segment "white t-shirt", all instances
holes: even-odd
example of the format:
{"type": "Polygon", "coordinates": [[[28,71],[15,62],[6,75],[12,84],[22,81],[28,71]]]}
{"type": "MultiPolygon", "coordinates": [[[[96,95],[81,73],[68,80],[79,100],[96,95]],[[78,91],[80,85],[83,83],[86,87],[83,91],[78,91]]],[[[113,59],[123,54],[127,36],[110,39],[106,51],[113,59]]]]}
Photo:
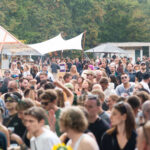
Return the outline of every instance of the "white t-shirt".
{"type": "Polygon", "coordinates": [[[61,143],[59,139],[56,134],[55,135],[52,131],[45,129],[44,130],[44,131],[40,136],[36,137],[32,137],[30,141],[31,146],[31,150],[51,150],[53,146],[59,144],[57,143],[61,143]]]}

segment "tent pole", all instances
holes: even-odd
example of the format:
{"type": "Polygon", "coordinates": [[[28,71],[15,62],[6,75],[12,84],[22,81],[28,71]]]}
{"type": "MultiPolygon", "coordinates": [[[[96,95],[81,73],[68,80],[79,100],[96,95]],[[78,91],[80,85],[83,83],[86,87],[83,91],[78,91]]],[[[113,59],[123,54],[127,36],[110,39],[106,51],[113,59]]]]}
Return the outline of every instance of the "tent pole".
{"type": "Polygon", "coordinates": [[[84,59],[84,55],[85,43],[86,34],[86,30],[85,29],[84,34],[83,44],[82,55],[82,59],[84,59]]]}
{"type": "Polygon", "coordinates": [[[3,59],[2,54],[3,44],[0,44],[1,57],[1,74],[2,72],[2,57],[3,59]]]}

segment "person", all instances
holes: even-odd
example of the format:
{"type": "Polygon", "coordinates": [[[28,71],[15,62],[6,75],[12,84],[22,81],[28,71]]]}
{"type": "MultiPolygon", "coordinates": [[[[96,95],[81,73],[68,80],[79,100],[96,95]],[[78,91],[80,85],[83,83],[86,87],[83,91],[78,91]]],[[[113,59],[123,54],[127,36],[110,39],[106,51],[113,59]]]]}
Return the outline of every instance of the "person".
{"type": "Polygon", "coordinates": [[[128,63],[128,64],[125,71],[128,75],[130,79],[130,82],[135,82],[136,73],[133,67],[133,64],[132,63],[128,63]]]}
{"type": "Polygon", "coordinates": [[[43,128],[45,121],[46,116],[45,111],[45,110],[40,107],[33,107],[29,109],[24,113],[25,117],[24,116],[25,125],[27,129],[33,136],[30,140],[31,150],[51,150],[53,146],[59,143],[60,143],[60,141],[58,137],[51,131],[47,129],[43,128]]]}
{"type": "Polygon", "coordinates": [[[136,74],[136,80],[135,81],[141,82],[142,80],[143,74],[147,72],[146,69],[146,63],[145,62],[141,62],[140,67],[140,72],[139,70],[136,74]]]}
{"type": "Polygon", "coordinates": [[[146,123],[149,119],[150,121],[150,100],[148,100],[144,102],[142,106],[142,110],[144,117],[146,123]]]}
{"type": "Polygon", "coordinates": [[[49,90],[45,90],[45,92],[41,94],[40,99],[41,97],[41,104],[44,109],[44,111],[45,109],[48,115],[49,113],[49,117],[48,121],[50,122],[48,122],[52,131],[56,131],[57,135],[60,136],[61,134],[59,124],[59,118],[61,111],[61,110],[57,105],[57,92],[53,89],[47,89],[49,90]]]}
{"type": "Polygon", "coordinates": [[[21,101],[17,95],[12,93],[6,93],[4,99],[6,104],[6,108],[8,109],[9,116],[6,118],[4,118],[3,123],[11,132],[12,133],[14,133],[21,137],[22,137],[25,130],[25,128],[23,124],[22,123],[21,119],[18,118],[18,116],[16,108],[18,102],[21,101]]]}
{"type": "Polygon", "coordinates": [[[110,117],[112,128],[106,131],[102,138],[102,150],[134,150],[136,145],[136,135],[137,137],[135,130],[135,122],[133,112],[131,107],[128,103],[120,102],[116,104],[115,104],[112,111],[111,117],[110,117]]]}
{"type": "Polygon", "coordinates": [[[102,136],[107,129],[109,129],[109,125],[98,115],[99,111],[100,102],[97,95],[90,94],[86,97],[88,98],[85,100],[84,106],[87,110],[89,114],[88,120],[89,124],[88,129],[93,133],[96,138],[96,140],[98,144],[100,149],[102,148],[101,140],[102,136]]]}
{"type": "Polygon", "coordinates": [[[24,64],[24,66],[23,77],[27,77],[27,75],[30,75],[30,69],[28,65],[29,64],[24,64]]]}
{"type": "Polygon", "coordinates": [[[150,121],[147,122],[147,123],[138,129],[137,146],[138,150],[150,150],[150,121]]]}
{"type": "Polygon", "coordinates": [[[121,78],[122,84],[118,85],[116,88],[116,94],[119,96],[127,97],[131,95],[133,92],[134,86],[135,84],[131,82],[129,82],[129,76],[125,73],[121,75],[121,78]]]}
{"type": "Polygon", "coordinates": [[[142,81],[140,82],[144,89],[146,89],[149,93],[150,95],[150,89],[149,85],[150,81],[150,73],[147,73],[147,72],[143,74],[142,81]]]}
{"type": "Polygon", "coordinates": [[[99,150],[98,146],[96,142],[92,137],[87,134],[84,133],[88,126],[88,122],[82,110],[79,108],[75,106],[70,106],[72,107],[67,107],[62,110],[60,117],[60,122],[61,131],[67,133],[67,135],[70,139],[67,144],[68,145],[70,145],[73,149],[74,150],[99,150]]]}
{"type": "Polygon", "coordinates": [[[117,102],[119,98],[120,97],[114,94],[113,94],[111,95],[110,95],[107,101],[107,105],[109,109],[107,111],[108,114],[110,115],[113,107],[117,102]]]}
{"type": "Polygon", "coordinates": [[[136,116],[137,118],[138,111],[139,113],[140,105],[140,101],[139,97],[138,97],[134,95],[133,96],[129,96],[127,100],[127,103],[129,103],[133,110],[135,118],[136,116]]]}

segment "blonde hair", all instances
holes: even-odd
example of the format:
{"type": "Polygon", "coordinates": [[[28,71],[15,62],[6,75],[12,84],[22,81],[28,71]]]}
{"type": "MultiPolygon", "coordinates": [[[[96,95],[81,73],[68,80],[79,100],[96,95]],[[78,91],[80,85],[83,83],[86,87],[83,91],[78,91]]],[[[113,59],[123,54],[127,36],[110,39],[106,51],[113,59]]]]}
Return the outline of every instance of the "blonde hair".
{"type": "Polygon", "coordinates": [[[78,132],[83,132],[87,129],[88,125],[88,123],[87,119],[84,114],[82,110],[79,107],[75,106],[70,106],[72,107],[67,107],[63,109],[60,115],[60,121],[59,119],[60,126],[62,126],[66,129],[70,129],[74,130],[78,132]]]}

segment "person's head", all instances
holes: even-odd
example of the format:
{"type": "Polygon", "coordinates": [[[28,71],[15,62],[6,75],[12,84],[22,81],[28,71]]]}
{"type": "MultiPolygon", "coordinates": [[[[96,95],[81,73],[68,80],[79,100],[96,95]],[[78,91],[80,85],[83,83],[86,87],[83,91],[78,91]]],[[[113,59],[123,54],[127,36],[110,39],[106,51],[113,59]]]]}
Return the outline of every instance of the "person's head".
{"type": "Polygon", "coordinates": [[[135,84],[134,88],[133,93],[138,91],[143,88],[142,84],[140,83],[135,83],[135,84]]]}
{"type": "Polygon", "coordinates": [[[25,64],[24,65],[24,71],[29,71],[30,67],[29,69],[29,65],[25,64]]]}
{"type": "Polygon", "coordinates": [[[117,102],[119,98],[117,95],[113,94],[109,96],[107,102],[107,104],[110,110],[113,108],[113,107],[117,102]]]}
{"type": "Polygon", "coordinates": [[[95,89],[102,91],[103,91],[101,85],[99,84],[94,84],[92,88],[92,90],[97,90],[95,89]]]}
{"type": "Polygon", "coordinates": [[[142,106],[142,110],[145,120],[146,121],[150,120],[150,100],[148,100],[144,102],[142,106]]]}
{"type": "Polygon", "coordinates": [[[95,73],[96,79],[99,81],[101,79],[102,75],[102,71],[98,70],[96,70],[95,73]]]}
{"type": "Polygon", "coordinates": [[[142,80],[143,78],[144,82],[149,83],[150,81],[150,74],[147,72],[146,71],[143,75],[142,80]]]}
{"type": "Polygon", "coordinates": [[[141,62],[140,67],[140,69],[144,71],[145,69],[146,71],[146,63],[145,62],[141,62]]]}
{"type": "Polygon", "coordinates": [[[77,73],[77,69],[76,65],[72,65],[70,71],[72,73],[77,73]]]}
{"type": "Polygon", "coordinates": [[[83,112],[79,107],[71,106],[72,107],[67,107],[63,109],[60,115],[59,122],[60,126],[60,130],[63,132],[68,132],[69,130],[73,130],[73,131],[78,133],[82,133],[86,130],[88,126],[88,122],[86,117],[85,116],[83,112]]]}
{"type": "Polygon", "coordinates": [[[150,122],[149,120],[146,124],[138,129],[137,144],[137,146],[138,150],[150,150],[150,122]]]}
{"type": "Polygon", "coordinates": [[[40,81],[47,80],[48,78],[47,73],[45,72],[41,72],[39,76],[40,77],[40,81]]]}
{"type": "Polygon", "coordinates": [[[44,88],[45,90],[50,89],[54,89],[55,87],[55,86],[52,82],[48,82],[44,84],[44,88]]]}
{"type": "Polygon", "coordinates": [[[7,89],[8,87],[8,92],[14,92],[18,90],[18,86],[16,81],[14,80],[8,82],[8,86],[7,89]]]}
{"type": "Polygon", "coordinates": [[[121,76],[121,80],[123,84],[125,84],[129,83],[129,76],[127,74],[123,73],[121,76]]]}
{"type": "Polygon", "coordinates": [[[16,110],[16,108],[18,101],[20,101],[19,97],[16,95],[12,93],[6,93],[4,97],[4,102],[5,100],[6,108],[9,110],[7,111],[12,111],[16,110]]]}
{"type": "Polygon", "coordinates": [[[42,107],[48,111],[49,110],[54,109],[57,103],[57,94],[55,90],[53,89],[47,89],[49,90],[45,90],[44,93],[42,93],[40,97],[41,101],[42,107]]]}
{"type": "Polygon", "coordinates": [[[94,78],[94,74],[95,76],[94,72],[95,71],[89,70],[85,73],[88,80],[93,80],[94,78]]]}
{"type": "Polygon", "coordinates": [[[77,78],[77,82],[78,84],[82,84],[84,80],[84,78],[80,76],[77,78]]]}
{"type": "Polygon", "coordinates": [[[104,92],[108,87],[109,85],[109,81],[107,77],[102,77],[100,80],[100,84],[104,92]]]}
{"type": "Polygon", "coordinates": [[[128,96],[127,103],[129,103],[133,110],[135,115],[136,116],[140,107],[140,101],[139,97],[138,97],[134,95],[129,97],[128,96]]]}
{"type": "Polygon", "coordinates": [[[110,118],[112,127],[115,127],[117,129],[118,127],[123,125],[124,123],[125,129],[122,130],[125,130],[127,137],[127,139],[129,139],[133,130],[135,129],[135,121],[133,112],[131,107],[128,103],[122,102],[118,102],[120,103],[116,103],[113,108],[112,111],[111,116],[110,118]]]}
{"type": "Polygon", "coordinates": [[[73,76],[69,73],[66,73],[63,77],[63,78],[65,82],[65,83],[69,83],[71,81],[72,77],[73,76]]]}
{"type": "Polygon", "coordinates": [[[17,66],[16,62],[12,62],[11,66],[11,70],[12,68],[13,70],[17,68],[17,66]]]}
{"type": "Polygon", "coordinates": [[[45,110],[40,107],[32,107],[28,109],[24,114],[25,115],[24,118],[25,125],[28,131],[35,136],[40,133],[38,132],[42,130],[40,129],[44,126],[45,122],[46,117],[47,119],[45,112],[45,110]]]}
{"type": "Polygon", "coordinates": [[[48,65],[47,64],[43,64],[42,67],[42,71],[47,72],[48,70],[48,65]]]}
{"type": "Polygon", "coordinates": [[[129,72],[133,71],[133,64],[129,63],[128,62],[127,69],[129,72]]]}
{"type": "Polygon", "coordinates": [[[24,112],[28,109],[34,106],[34,104],[32,100],[26,99],[21,100],[23,101],[18,102],[17,107],[16,105],[16,109],[18,113],[18,118],[20,118],[23,122],[24,118],[24,112]]]}
{"type": "Polygon", "coordinates": [[[23,91],[28,88],[29,88],[29,80],[25,78],[21,78],[23,79],[20,79],[20,87],[22,91],[23,91]]]}
{"type": "Polygon", "coordinates": [[[101,67],[104,68],[106,68],[107,65],[105,61],[102,61],[101,67]]]}
{"type": "Polygon", "coordinates": [[[92,85],[91,81],[87,80],[84,80],[82,84],[82,89],[90,91],[92,90],[93,83],[92,85]]]}
{"type": "Polygon", "coordinates": [[[91,93],[98,96],[98,98],[100,101],[100,103],[103,103],[105,99],[105,95],[104,92],[99,90],[100,89],[95,89],[94,91],[93,89],[91,93]]]}
{"type": "Polygon", "coordinates": [[[112,73],[116,71],[115,63],[111,63],[109,66],[109,68],[112,73]]]}
{"type": "Polygon", "coordinates": [[[150,95],[146,92],[144,91],[140,91],[135,94],[135,95],[139,97],[140,99],[140,103],[142,104],[146,101],[150,99],[150,95]]]}
{"type": "Polygon", "coordinates": [[[7,78],[11,76],[11,74],[10,70],[5,70],[4,73],[4,77],[7,78]]]}
{"type": "Polygon", "coordinates": [[[89,94],[87,97],[87,98],[84,103],[84,106],[87,110],[89,114],[89,118],[94,118],[95,120],[98,114],[100,105],[100,101],[97,95],[89,94]]]}

